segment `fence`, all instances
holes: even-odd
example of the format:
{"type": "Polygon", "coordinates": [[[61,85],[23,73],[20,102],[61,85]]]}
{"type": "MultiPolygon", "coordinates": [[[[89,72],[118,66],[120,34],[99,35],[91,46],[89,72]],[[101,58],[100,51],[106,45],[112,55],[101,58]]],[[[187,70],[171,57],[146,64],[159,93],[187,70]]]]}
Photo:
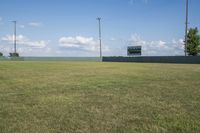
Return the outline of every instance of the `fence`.
{"type": "Polygon", "coordinates": [[[186,56],[188,57],[182,56],[156,56],[152,57],[103,57],[103,62],[134,62],[151,63],[173,63],[190,64],[200,64],[200,56],[186,56]]]}

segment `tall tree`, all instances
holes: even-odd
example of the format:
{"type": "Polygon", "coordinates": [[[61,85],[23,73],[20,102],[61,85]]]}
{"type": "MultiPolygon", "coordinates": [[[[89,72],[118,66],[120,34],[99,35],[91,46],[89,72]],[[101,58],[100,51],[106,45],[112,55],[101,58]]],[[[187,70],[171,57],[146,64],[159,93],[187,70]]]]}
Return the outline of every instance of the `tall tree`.
{"type": "Polygon", "coordinates": [[[200,35],[198,35],[198,28],[190,28],[187,36],[188,36],[187,51],[189,55],[193,56],[197,56],[198,54],[199,52],[200,54],[200,35]]]}
{"type": "Polygon", "coordinates": [[[3,53],[0,52],[0,57],[3,56],[3,53]]]}

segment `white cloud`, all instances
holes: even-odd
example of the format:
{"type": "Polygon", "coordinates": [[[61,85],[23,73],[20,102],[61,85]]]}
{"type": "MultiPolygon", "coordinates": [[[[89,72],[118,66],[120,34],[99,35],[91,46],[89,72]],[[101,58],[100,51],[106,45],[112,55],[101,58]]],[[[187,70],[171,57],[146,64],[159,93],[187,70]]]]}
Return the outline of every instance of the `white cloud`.
{"type": "MultiPolygon", "coordinates": [[[[52,56],[54,55],[52,49],[53,48],[48,47],[48,45],[50,41],[46,41],[42,40],[38,41],[32,41],[28,38],[22,35],[18,35],[17,38],[17,52],[22,56],[52,56]]],[[[1,38],[2,44],[1,42],[0,48],[1,52],[5,53],[3,54],[5,55],[9,55],[9,53],[13,51],[13,37],[15,36],[9,35],[6,36],[1,38]]]]}
{"type": "Polygon", "coordinates": [[[20,25],[19,27],[23,29],[24,27],[25,29],[25,25],[20,25]]]}
{"type": "Polygon", "coordinates": [[[116,38],[112,37],[111,39],[110,37],[110,41],[116,41],[116,38]]]}
{"type": "MultiPolygon", "coordinates": [[[[19,35],[15,38],[17,38],[17,42],[18,44],[30,47],[37,48],[41,48],[41,49],[46,47],[48,45],[49,41],[39,40],[41,41],[32,41],[28,38],[27,37],[22,35],[19,35]]],[[[4,41],[8,42],[9,43],[13,43],[14,37],[13,35],[8,35],[4,37],[3,36],[1,40],[4,41]]]]}
{"type": "Polygon", "coordinates": [[[170,55],[183,55],[184,53],[184,46],[183,39],[175,40],[174,38],[172,41],[168,42],[162,40],[152,41],[146,41],[142,39],[139,35],[135,34],[133,35],[132,35],[129,41],[129,44],[134,46],[138,45],[142,46],[143,52],[142,50],[143,54],[143,55],[148,56],[155,56],[159,55],[163,56],[170,55]]]}
{"type": "MultiPolygon", "coordinates": [[[[47,47],[46,47],[42,49],[37,49],[30,47],[17,46],[17,51],[20,55],[21,56],[53,56],[55,55],[52,50],[51,48],[47,47]]],[[[6,56],[8,56],[10,52],[13,52],[13,46],[7,45],[3,44],[5,45],[0,45],[0,49],[2,53],[6,56]]]]}
{"type": "MultiPolygon", "coordinates": [[[[99,50],[99,42],[97,41],[92,37],[85,37],[81,36],[77,36],[75,37],[61,37],[59,40],[59,46],[65,48],[69,48],[83,50],[88,51],[95,52],[99,50]]],[[[104,51],[109,51],[109,48],[108,47],[104,45],[103,48],[104,51]]]]}
{"type": "Polygon", "coordinates": [[[42,26],[42,23],[36,22],[32,22],[28,23],[28,25],[34,27],[38,27],[42,26]]]}

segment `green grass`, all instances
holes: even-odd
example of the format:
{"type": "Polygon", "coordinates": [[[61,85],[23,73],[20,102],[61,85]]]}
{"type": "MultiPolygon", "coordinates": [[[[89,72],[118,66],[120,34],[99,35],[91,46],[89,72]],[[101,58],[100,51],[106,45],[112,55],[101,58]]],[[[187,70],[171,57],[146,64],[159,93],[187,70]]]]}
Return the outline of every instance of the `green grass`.
{"type": "Polygon", "coordinates": [[[196,133],[200,132],[200,65],[153,64],[119,63],[83,62],[0,62],[0,132],[5,133],[71,133],[77,132],[92,133],[118,133],[136,132],[147,133],[174,133],[196,133]]]}

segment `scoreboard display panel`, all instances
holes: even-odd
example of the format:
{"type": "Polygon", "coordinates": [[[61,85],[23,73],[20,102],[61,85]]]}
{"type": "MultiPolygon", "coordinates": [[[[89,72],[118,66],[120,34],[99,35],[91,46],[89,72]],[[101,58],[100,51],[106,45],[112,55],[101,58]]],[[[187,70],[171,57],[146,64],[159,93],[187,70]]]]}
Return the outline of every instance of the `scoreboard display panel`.
{"type": "Polygon", "coordinates": [[[127,51],[128,56],[141,56],[142,54],[142,46],[128,46],[127,51]]]}

